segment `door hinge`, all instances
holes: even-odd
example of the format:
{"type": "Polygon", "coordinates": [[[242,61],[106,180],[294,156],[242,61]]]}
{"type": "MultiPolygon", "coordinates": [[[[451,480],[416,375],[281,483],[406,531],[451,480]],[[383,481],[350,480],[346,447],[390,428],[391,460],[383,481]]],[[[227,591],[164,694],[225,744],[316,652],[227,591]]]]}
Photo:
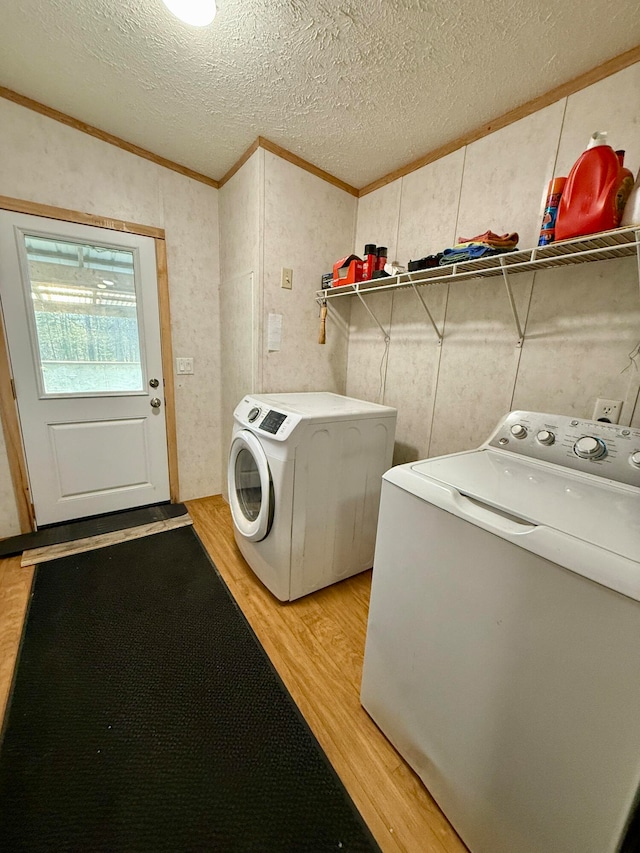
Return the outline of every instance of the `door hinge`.
{"type": "Polygon", "coordinates": [[[15,385],[14,379],[10,377],[11,388],[14,401],[15,400],[17,400],[15,385]]]}

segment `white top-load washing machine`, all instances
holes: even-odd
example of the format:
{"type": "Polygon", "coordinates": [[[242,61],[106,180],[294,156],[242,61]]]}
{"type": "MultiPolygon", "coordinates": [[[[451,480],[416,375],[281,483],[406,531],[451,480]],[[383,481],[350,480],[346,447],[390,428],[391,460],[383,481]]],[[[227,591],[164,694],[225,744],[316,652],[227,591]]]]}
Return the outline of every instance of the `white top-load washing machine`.
{"type": "Polygon", "coordinates": [[[242,399],[236,408],[228,465],[228,490],[236,541],[245,559],[266,587],[281,601],[292,600],[372,567],[382,474],[391,466],[397,413],[395,409],[326,392],[249,395],[242,399]]]}
{"type": "Polygon", "coordinates": [[[361,695],[364,707],[422,779],[472,853],[612,853],[639,849],[626,832],[629,821],[636,832],[640,785],[640,431],[599,422],[518,411],[505,417],[489,440],[477,450],[399,466],[384,474],[361,695]]]}

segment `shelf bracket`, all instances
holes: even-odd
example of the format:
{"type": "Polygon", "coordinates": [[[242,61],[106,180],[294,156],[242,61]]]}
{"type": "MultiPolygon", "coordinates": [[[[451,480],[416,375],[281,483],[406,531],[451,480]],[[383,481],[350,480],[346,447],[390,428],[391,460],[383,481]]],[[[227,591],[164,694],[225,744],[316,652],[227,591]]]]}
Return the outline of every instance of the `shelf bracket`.
{"type": "Polygon", "coordinates": [[[438,346],[441,346],[443,338],[443,334],[439,330],[427,305],[424,299],[417,288],[416,284],[412,280],[411,285],[416,295],[421,303],[434,330],[437,336],[437,342],[438,346]]]}
{"type": "Polygon", "coordinates": [[[500,257],[500,263],[502,274],[515,324],[518,338],[516,345],[518,347],[522,347],[524,336],[518,314],[505,263],[504,258],[500,257]]]}
{"type": "Polygon", "coordinates": [[[390,332],[385,329],[375,315],[371,310],[363,298],[359,291],[358,287],[356,285],[355,292],[364,307],[370,316],[374,321],[380,329],[384,337],[385,343],[389,343],[390,339],[390,332]]]}

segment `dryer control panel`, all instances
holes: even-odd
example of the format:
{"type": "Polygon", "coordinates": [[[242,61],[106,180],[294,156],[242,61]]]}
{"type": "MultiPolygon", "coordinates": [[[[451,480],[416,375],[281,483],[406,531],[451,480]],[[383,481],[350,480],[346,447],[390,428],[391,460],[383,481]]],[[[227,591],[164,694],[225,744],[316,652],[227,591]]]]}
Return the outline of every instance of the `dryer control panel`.
{"type": "Polygon", "coordinates": [[[234,412],[234,418],[239,424],[257,434],[280,441],[286,440],[301,420],[301,416],[291,413],[286,413],[275,410],[248,396],[239,403],[234,412]]]}
{"type": "Polygon", "coordinates": [[[513,411],[503,419],[485,445],[548,462],[631,485],[640,487],[640,429],[605,423],[597,421],[533,412],[513,411]]]}

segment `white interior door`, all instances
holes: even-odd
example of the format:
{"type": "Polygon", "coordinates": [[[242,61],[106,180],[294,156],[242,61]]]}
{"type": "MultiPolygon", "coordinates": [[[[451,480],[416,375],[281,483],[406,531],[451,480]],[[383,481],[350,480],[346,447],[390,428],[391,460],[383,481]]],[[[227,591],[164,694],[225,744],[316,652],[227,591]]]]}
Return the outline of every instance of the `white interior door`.
{"type": "Polygon", "coordinates": [[[169,482],[154,239],[0,210],[0,295],[36,521],[40,525],[169,500],[169,482]]]}

